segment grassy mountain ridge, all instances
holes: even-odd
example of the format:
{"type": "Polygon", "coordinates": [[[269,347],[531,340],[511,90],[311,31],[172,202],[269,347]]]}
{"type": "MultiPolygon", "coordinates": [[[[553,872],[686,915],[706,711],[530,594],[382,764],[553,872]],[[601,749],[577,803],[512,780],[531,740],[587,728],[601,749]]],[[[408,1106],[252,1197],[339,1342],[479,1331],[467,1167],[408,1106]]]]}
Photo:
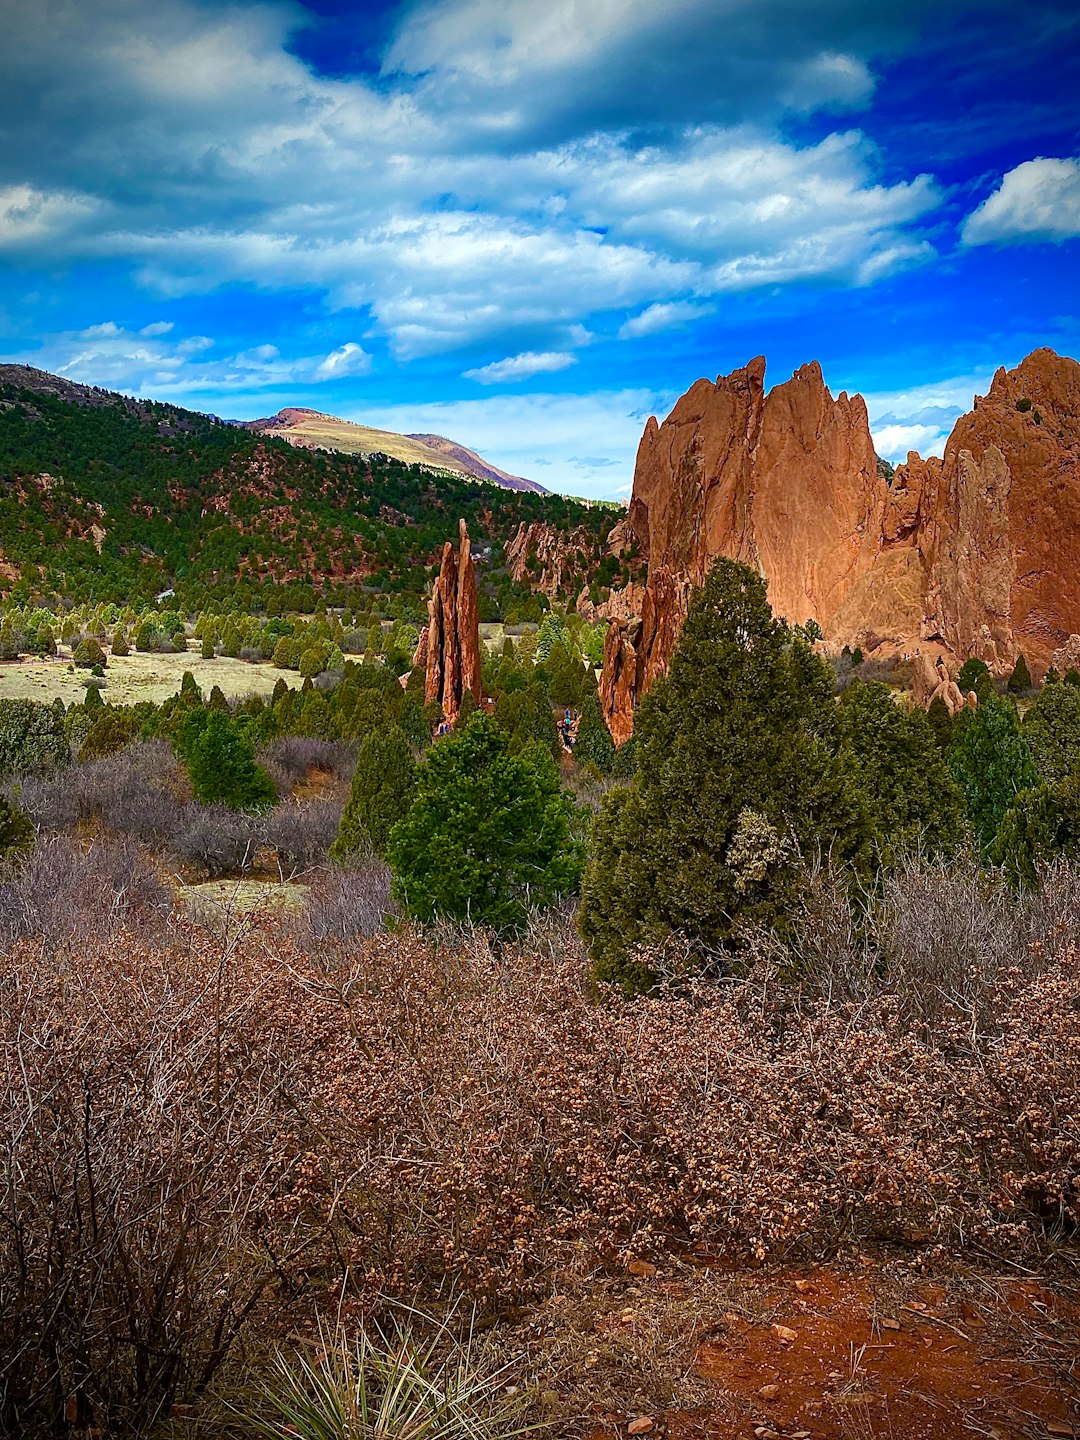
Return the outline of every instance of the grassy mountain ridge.
{"type": "Polygon", "coordinates": [[[594,543],[581,571],[583,580],[600,562],[612,512],[554,495],[520,492],[380,457],[361,457],[307,449],[175,405],[126,397],[21,366],[0,369],[0,577],[8,589],[20,579],[37,593],[131,602],[185,580],[220,587],[241,578],[255,584],[301,582],[320,587],[344,583],[419,590],[444,541],[455,536],[458,518],[465,518],[479,546],[489,546],[493,567],[522,522],[583,530],[594,543]]]}
{"type": "Polygon", "coordinates": [[[536,482],[512,475],[490,464],[474,451],[444,436],[433,434],[402,434],[375,428],[303,407],[286,407],[272,417],[239,423],[244,428],[281,438],[298,447],[323,448],[365,457],[384,455],[405,462],[490,482],[512,490],[549,493],[536,482]]]}

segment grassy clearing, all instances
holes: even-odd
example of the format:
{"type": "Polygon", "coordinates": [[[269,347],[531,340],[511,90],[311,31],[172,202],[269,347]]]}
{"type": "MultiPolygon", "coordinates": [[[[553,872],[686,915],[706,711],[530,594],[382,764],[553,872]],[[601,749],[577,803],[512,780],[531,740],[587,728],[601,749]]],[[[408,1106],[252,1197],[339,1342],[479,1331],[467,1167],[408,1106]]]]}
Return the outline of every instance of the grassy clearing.
{"type": "MultiPolygon", "coordinates": [[[[297,672],[278,669],[269,664],[254,664],[221,656],[205,661],[197,649],[171,655],[134,653],[126,657],[111,657],[106,670],[103,697],[110,704],[133,704],[143,700],[159,703],[179,691],[183,672],[190,670],[205,694],[216,684],[229,699],[255,693],[269,697],[279,677],[295,687],[301,683],[297,672]]],[[[0,698],[27,698],[47,703],[59,696],[68,704],[81,701],[86,691],[82,683],[84,672],[68,670],[70,651],[63,647],[60,657],[45,659],[26,659],[0,663],[0,698]]]]}
{"type": "Polygon", "coordinates": [[[197,919],[208,919],[220,916],[249,914],[255,911],[271,909],[297,913],[303,908],[309,888],[301,883],[262,879],[233,879],[229,878],[182,886],[180,893],[193,917],[197,919]]]}

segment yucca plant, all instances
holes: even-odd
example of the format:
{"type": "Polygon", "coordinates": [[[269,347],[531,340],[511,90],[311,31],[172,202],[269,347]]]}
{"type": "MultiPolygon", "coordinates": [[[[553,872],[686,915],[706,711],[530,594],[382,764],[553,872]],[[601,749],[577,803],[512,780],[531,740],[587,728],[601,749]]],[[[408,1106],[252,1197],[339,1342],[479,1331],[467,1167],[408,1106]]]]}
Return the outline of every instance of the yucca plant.
{"type": "Polygon", "coordinates": [[[265,1379],[256,1386],[256,1416],[245,1416],[248,1429],[268,1440],[401,1440],[509,1440],[537,1427],[523,1421],[528,1398],[507,1382],[509,1364],[492,1367],[476,1351],[472,1324],[464,1341],[453,1336],[446,1323],[436,1323],[432,1337],[419,1341],[412,1325],[402,1325],[389,1336],[378,1330],[350,1335],[341,1326],[331,1335],[321,1331],[317,1341],[292,1353],[278,1352],[265,1379]]]}

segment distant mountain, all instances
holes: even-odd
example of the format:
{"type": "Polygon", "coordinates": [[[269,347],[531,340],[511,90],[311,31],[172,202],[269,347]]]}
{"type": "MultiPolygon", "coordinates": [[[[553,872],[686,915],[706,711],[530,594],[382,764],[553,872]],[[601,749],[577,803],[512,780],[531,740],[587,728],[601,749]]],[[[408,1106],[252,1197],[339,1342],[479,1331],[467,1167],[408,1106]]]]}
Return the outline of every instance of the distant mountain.
{"type": "Polygon", "coordinates": [[[247,429],[281,438],[300,448],[323,448],[356,455],[384,454],[408,464],[416,464],[497,484],[507,489],[546,494],[545,488],[531,480],[509,474],[487,462],[474,451],[448,438],[433,434],[400,434],[348,421],[304,407],[286,407],[272,417],[237,423],[247,429]]]}
{"type": "Polygon", "coordinates": [[[532,480],[510,474],[490,464],[474,451],[446,437],[436,434],[411,434],[404,438],[421,443],[446,458],[449,467],[501,485],[512,490],[526,490],[542,494],[551,493],[538,483],[532,480]]]}

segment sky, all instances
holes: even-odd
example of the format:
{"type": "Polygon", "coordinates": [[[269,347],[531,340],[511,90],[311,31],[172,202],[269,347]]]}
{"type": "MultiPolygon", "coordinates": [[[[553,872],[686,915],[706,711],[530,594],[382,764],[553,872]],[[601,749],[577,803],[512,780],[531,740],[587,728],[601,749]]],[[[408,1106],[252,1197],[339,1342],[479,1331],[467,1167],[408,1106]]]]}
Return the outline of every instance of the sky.
{"type": "Polygon", "coordinates": [[[912,448],[939,455],[952,423],[993,376],[1041,344],[1080,357],[1080,9],[1073,0],[1024,6],[992,0],[415,0],[385,5],[342,0],[0,0],[0,354],[79,380],[245,420],[299,404],[392,430],[446,433],[504,468],[573,495],[626,498],[641,429],[701,376],[716,377],[764,353],[771,385],[817,358],[831,388],[865,395],[878,453],[897,462],[912,448]]]}

